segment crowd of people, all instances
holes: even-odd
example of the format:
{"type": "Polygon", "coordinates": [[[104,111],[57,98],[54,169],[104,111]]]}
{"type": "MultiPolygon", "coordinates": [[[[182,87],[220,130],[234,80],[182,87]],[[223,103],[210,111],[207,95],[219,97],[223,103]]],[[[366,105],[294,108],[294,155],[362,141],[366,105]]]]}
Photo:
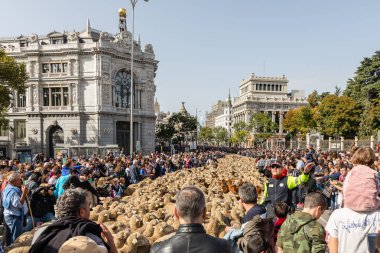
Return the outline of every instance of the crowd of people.
{"type": "MultiPolygon", "coordinates": [[[[305,150],[278,150],[250,149],[238,151],[240,155],[256,158],[256,167],[265,178],[264,191],[260,200],[255,186],[248,182],[239,187],[238,194],[240,208],[245,212],[241,228],[227,227],[224,239],[215,238],[206,234],[203,224],[206,217],[206,200],[201,190],[195,187],[185,187],[177,194],[174,215],[181,224],[175,235],[167,240],[154,244],[150,251],[159,253],[172,252],[268,252],[308,252],[325,253],[350,252],[361,253],[371,252],[373,246],[368,238],[380,232],[379,170],[380,164],[378,155],[369,147],[353,148],[348,152],[329,152],[315,151],[311,145],[305,150]],[[317,221],[326,210],[330,215],[325,228],[317,221]]],[[[32,164],[21,163],[15,160],[2,160],[0,169],[2,202],[2,219],[7,226],[5,245],[11,245],[20,234],[48,221],[54,221],[51,225],[38,229],[35,234],[30,252],[59,252],[63,248],[70,249],[72,239],[77,244],[81,242],[99,247],[100,252],[117,252],[112,235],[105,226],[88,220],[90,209],[98,204],[101,197],[121,198],[127,187],[147,178],[153,179],[178,170],[204,166],[206,164],[217,165],[217,159],[225,156],[226,152],[215,150],[211,151],[181,153],[172,155],[155,153],[146,156],[136,155],[132,158],[124,156],[115,157],[111,154],[103,158],[95,156],[88,158],[81,157],[66,159],[45,159],[39,155],[32,164]]]]}

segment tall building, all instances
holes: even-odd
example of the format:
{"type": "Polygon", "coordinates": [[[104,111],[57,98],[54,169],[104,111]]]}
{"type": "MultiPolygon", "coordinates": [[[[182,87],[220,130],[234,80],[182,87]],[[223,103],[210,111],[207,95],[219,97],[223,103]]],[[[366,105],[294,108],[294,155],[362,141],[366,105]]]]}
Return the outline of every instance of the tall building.
{"type": "Polygon", "coordinates": [[[219,115],[215,115],[215,127],[219,127],[218,126],[225,128],[227,130],[228,136],[231,136],[232,132],[232,108],[233,110],[231,98],[229,93],[228,99],[223,104],[222,102],[223,106],[222,105],[223,110],[219,110],[219,115]]]}
{"type": "Polygon", "coordinates": [[[283,133],[282,121],[286,113],[291,109],[306,105],[307,105],[307,100],[305,96],[305,92],[302,90],[293,90],[288,93],[288,80],[284,75],[280,77],[263,77],[252,75],[241,82],[239,86],[239,97],[234,99],[233,104],[233,123],[244,121],[244,122],[248,123],[253,114],[261,112],[268,114],[273,119],[271,120],[279,125],[279,134],[283,133]]]}
{"type": "Polygon", "coordinates": [[[218,100],[215,104],[213,104],[210,112],[206,112],[206,126],[209,127],[215,127],[216,125],[216,117],[223,115],[226,107],[227,107],[227,101],[218,100]]]}
{"type": "MultiPolygon", "coordinates": [[[[69,155],[74,156],[108,152],[111,149],[123,149],[125,154],[129,154],[130,140],[130,126],[131,62],[132,34],[127,30],[125,9],[119,9],[119,32],[115,35],[91,28],[89,20],[84,32],[60,32],[54,31],[45,35],[32,34],[15,38],[0,38],[0,47],[5,49],[6,53],[17,61],[26,64],[29,78],[25,95],[14,93],[14,102],[9,111],[10,131],[0,131],[0,155],[21,158],[40,151],[50,157],[57,155],[69,155]]],[[[133,147],[144,153],[154,151],[155,112],[154,101],[156,87],[154,81],[158,64],[151,44],[146,44],[143,50],[140,40],[133,42],[134,50],[134,62],[133,147]]]]}

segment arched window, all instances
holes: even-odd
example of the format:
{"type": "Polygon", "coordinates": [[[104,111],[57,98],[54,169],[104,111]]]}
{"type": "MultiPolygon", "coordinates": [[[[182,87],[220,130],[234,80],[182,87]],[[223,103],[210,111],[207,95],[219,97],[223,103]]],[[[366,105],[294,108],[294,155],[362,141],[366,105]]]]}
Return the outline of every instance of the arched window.
{"type": "MultiPolygon", "coordinates": [[[[116,107],[127,108],[130,106],[130,97],[131,79],[131,75],[129,71],[121,70],[116,74],[115,79],[115,105],[116,107]]],[[[136,78],[134,78],[134,89],[135,91],[136,83],[136,78]]],[[[134,96],[134,104],[136,104],[136,96],[134,96]]]]}

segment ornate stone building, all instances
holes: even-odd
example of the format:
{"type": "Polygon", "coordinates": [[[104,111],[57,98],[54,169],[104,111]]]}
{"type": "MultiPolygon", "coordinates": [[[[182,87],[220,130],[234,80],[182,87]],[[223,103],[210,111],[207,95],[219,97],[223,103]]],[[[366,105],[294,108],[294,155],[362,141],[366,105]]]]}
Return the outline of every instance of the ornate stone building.
{"type": "MultiPolygon", "coordinates": [[[[63,152],[73,156],[85,155],[123,148],[125,154],[129,154],[130,132],[130,122],[131,50],[131,33],[127,30],[125,9],[119,9],[119,33],[115,35],[93,29],[88,21],[86,29],[82,32],[52,32],[43,36],[34,34],[15,38],[0,38],[0,47],[4,48],[7,54],[18,61],[26,64],[29,77],[27,92],[23,95],[14,93],[14,102],[9,111],[10,131],[0,131],[0,155],[11,157],[20,157],[39,152],[51,157],[63,152]]],[[[145,153],[154,151],[155,112],[154,107],[155,87],[154,80],[158,64],[151,44],[146,44],[143,50],[140,40],[134,42],[134,105],[133,119],[134,131],[133,146],[145,153]]]]}
{"type": "Polygon", "coordinates": [[[291,109],[306,105],[307,101],[303,90],[293,90],[288,93],[288,80],[284,75],[281,77],[263,77],[252,75],[241,82],[239,86],[239,97],[234,99],[233,104],[233,124],[242,121],[248,123],[253,114],[260,112],[268,113],[272,117],[272,121],[276,122],[279,126],[279,134],[283,134],[282,122],[284,115],[291,109]]]}

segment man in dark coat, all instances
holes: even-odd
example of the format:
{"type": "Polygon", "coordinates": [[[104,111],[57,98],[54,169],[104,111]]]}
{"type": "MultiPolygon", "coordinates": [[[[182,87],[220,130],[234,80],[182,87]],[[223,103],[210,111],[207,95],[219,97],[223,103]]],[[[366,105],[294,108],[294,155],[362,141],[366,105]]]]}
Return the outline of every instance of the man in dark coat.
{"type": "Polygon", "coordinates": [[[174,236],[164,241],[156,243],[153,245],[150,251],[152,253],[170,253],[175,252],[198,253],[230,253],[230,247],[227,241],[223,239],[216,238],[207,234],[202,224],[206,217],[206,213],[205,198],[203,192],[194,186],[190,186],[182,189],[178,194],[176,200],[176,205],[174,209],[174,216],[180,221],[180,227],[174,236]]]}
{"type": "Polygon", "coordinates": [[[116,253],[117,251],[112,235],[108,229],[104,225],[95,223],[89,219],[90,211],[90,200],[85,190],[78,188],[76,189],[68,189],[59,198],[57,204],[57,215],[59,219],[48,226],[39,228],[35,233],[29,253],[58,253],[59,250],[63,243],[73,237],[80,236],[86,236],[92,239],[99,245],[107,247],[109,253],[116,253]],[[107,242],[103,240],[102,236],[106,238],[107,242]]]}

